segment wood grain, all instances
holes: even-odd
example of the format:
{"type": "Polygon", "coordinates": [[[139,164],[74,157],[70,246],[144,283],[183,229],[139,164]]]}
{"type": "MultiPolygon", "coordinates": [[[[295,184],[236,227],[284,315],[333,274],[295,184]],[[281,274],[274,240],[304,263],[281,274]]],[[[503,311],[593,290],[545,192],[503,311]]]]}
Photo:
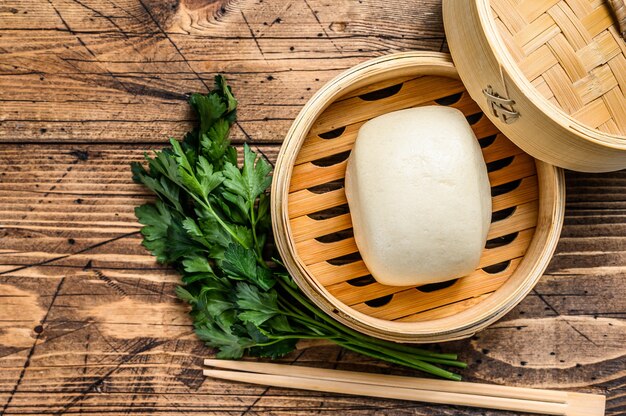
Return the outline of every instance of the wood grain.
{"type": "Polygon", "coordinates": [[[441,49],[444,41],[439,2],[432,0],[418,2],[408,9],[401,0],[367,2],[342,1],[332,5],[320,0],[284,1],[213,1],[205,5],[197,1],[56,1],[31,0],[2,2],[0,49],[3,53],[0,82],[1,140],[93,142],[160,142],[165,135],[179,135],[188,129],[190,116],[185,105],[180,105],[186,92],[203,91],[218,71],[229,79],[241,104],[236,138],[243,139],[248,135],[257,141],[280,142],[298,111],[315,90],[342,70],[366,59],[394,51],[409,49],[441,49]],[[394,10],[404,8],[401,20],[394,10]]]}
{"type": "MultiPolygon", "coordinates": [[[[130,180],[128,163],[188,128],[191,118],[184,103],[184,93],[203,90],[216,71],[224,72],[234,86],[241,103],[240,127],[233,132],[238,141],[248,136],[271,160],[295,113],[322,83],[351,65],[391,51],[444,48],[439,1],[291,1],[247,0],[206,2],[141,0],[6,0],[0,6],[0,288],[0,414],[209,414],[477,415],[469,409],[287,390],[207,380],[201,376],[201,361],[212,353],[193,337],[185,306],[173,297],[177,274],[160,266],[142,249],[132,208],[150,197],[130,180]]],[[[441,346],[471,363],[465,374],[467,380],[513,385],[568,389],[608,395],[607,415],[626,413],[625,304],[623,293],[626,274],[626,171],[601,175],[569,173],[566,222],[556,256],[534,292],[501,321],[471,339],[441,346]]],[[[333,347],[317,347],[293,353],[280,362],[350,370],[416,375],[333,347]]],[[[484,411],[478,414],[504,416],[512,413],[484,411]]]]}
{"type": "MultiPolygon", "coordinates": [[[[175,299],[176,274],[155,264],[141,246],[131,209],[148,198],[143,190],[129,182],[128,161],[141,159],[143,150],[155,146],[61,145],[5,145],[0,155],[5,170],[0,176],[0,209],[2,216],[2,251],[0,275],[0,294],[4,313],[0,325],[0,396],[8,414],[59,410],[97,414],[108,412],[167,413],[176,408],[184,413],[245,413],[297,413],[320,412],[412,414],[474,414],[470,411],[388,401],[298,392],[203,380],[200,373],[201,359],[211,354],[193,337],[185,306],[175,299]]],[[[470,340],[446,344],[445,349],[457,351],[472,365],[465,375],[468,380],[607,393],[609,414],[620,414],[624,405],[624,298],[620,294],[624,278],[626,221],[623,214],[626,177],[623,172],[603,175],[568,174],[569,196],[566,223],[559,249],[547,273],[532,294],[506,318],[470,340]]],[[[320,366],[403,374],[409,373],[332,347],[299,351],[282,360],[320,366]]],[[[276,146],[260,148],[273,160],[276,146]]]]}

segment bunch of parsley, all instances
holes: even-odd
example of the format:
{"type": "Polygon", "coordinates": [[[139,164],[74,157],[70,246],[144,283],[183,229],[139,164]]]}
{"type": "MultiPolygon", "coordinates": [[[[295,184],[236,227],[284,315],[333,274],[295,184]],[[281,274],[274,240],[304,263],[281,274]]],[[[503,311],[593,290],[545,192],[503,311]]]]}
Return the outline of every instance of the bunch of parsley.
{"type": "Polygon", "coordinates": [[[199,126],[185,135],[181,142],[170,138],[170,146],[147,157],[148,170],[138,163],[132,163],[133,179],[149,188],[158,197],[156,201],[136,208],[136,216],[142,225],[143,244],[162,263],[170,264],[180,272],[184,286],[177,287],[176,294],[191,305],[196,335],[209,346],[216,348],[219,358],[241,358],[244,354],[275,358],[285,355],[294,349],[298,340],[314,339],[328,340],[350,350],[449,379],[459,380],[461,376],[440,368],[437,364],[464,368],[465,364],[458,361],[455,354],[442,354],[377,339],[358,333],[330,318],[304,297],[286,271],[266,248],[271,226],[268,189],[271,182],[271,165],[244,144],[243,164],[239,166],[237,149],[230,144],[229,131],[236,118],[237,103],[223,77],[217,75],[214,89],[205,95],[193,94],[188,101],[199,117],[199,126]]]}

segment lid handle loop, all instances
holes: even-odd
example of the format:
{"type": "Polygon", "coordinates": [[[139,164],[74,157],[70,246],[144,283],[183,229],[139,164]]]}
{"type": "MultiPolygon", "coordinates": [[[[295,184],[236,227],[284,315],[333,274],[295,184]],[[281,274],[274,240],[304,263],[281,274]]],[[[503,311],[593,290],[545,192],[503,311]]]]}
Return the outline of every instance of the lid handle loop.
{"type": "Polygon", "coordinates": [[[513,107],[516,101],[501,96],[493,90],[492,86],[488,85],[483,91],[493,115],[497,117],[503,122],[507,124],[513,123],[521,116],[513,107]]]}
{"type": "Polygon", "coordinates": [[[613,12],[619,26],[619,30],[621,34],[622,38],[626,38],[626,5],[623,0],[608,0],[608,3],[613,12]]]}

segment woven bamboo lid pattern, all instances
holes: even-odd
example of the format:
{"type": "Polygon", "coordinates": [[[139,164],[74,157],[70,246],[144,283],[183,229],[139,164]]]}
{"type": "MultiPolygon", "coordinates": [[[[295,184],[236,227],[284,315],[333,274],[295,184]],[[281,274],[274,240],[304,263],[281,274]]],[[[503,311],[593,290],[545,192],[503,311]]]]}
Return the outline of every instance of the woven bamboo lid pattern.
{"type": "Polygon", "coordinates": [[[592,172],[612,171],[626,168],[626,44],[620,33],[626,22],[623,0],[611,0],[612,8],[606,0],[443,0],[443,15],[447,39],[455,65],[465,86],[472,97],[497,127],[518,146],[538,159],[568,169],[592,172]]]}
{"type": "Polygon", "coordinates": [[[498,30],[508,50],[523,73],[532,84],[546,99],[583,124],[607,133],[618,135],[626,135],[626,45],[619,32],[610,7],[603,1],[575,0],[560,1],[550,0],[491,0],[490,5],[498,30]]]}

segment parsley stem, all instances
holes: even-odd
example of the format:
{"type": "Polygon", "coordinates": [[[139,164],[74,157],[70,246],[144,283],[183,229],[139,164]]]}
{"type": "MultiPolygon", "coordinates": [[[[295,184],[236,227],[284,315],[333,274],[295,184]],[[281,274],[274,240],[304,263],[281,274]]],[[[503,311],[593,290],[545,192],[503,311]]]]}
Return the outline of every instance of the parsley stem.
{"type": "MultiPolygon", "coordinates": [[[[443,359],[435,357],[428,356],[413,352],[406,353],[406,352],[399,351],[389,348],[385,348],[385,350],[390,350],[393,355],[405,361],[410,361],[416,359],[426,362],[443,364],[460,368],[467,368],[467,364],[462,362],[458,361],[443,359]]],[[[381,348],[377,346],[376,349],[381,348]]]]}
{"type": "Polygon", "coordinates": [[[319,322],[307,317],[302,315],[298,315],[290,313],[285,313],[285,315],[291,317],[295,320],[302,324],[307,325],[307,328],[318,333],[323,333],[328,335],[326,336],[331,336],[338,337],[343,335],[336,331],[335,331],[319,322]]]}
{"type": "Polygon", "coordinates": [[[347,342],[345,343],[337,343],[345,348],[374,358],[412,368],[451,380],[458,381],[462,379],[460,375],[456,374],[419,360],[412,360],[408,361],[396,358],[392,355],[382,354],[380,350],[369,347],[347,342]]]}
{"type": "MultiPolygon", "coordinates": [[[[255,202],[253,199],[250,203],[250,218],[252,234],[253,238],[254,248],[257,258],[263,260],[261,253],[261,248],[259,245],[256,230],[256,221],[254,204],[255,202]]],[[[264,266],[266,262],[262,261],[264,266]]]]}
{"type": "Polygon", "coordinates": [[[190,191],[185,187],[182,188],[195,200],[211,213],[216,219],[219,224],[243,247],[247,249],[249,248],[223,220],[220,217],[214,210],[207,198],[203,198],[203,200],[197,197],[194,193],[190,191]]]}
{"type": "Polygon", "coordinates": [[[282,287],[304,306],[320,318],[329,324],[343,332],[348,334],[355,338],[369,343],[378,345],[382,347],[393,349],[397,351],[403,351],[407,353],[414,354],[447,360],[456,360],[457,358],[456,354],[440,354],[419,348],[411,347],[396,343],[381,340],[361,334],[351,329],[329,317],[323,312],[312,305],[298,293],[294,290],[286,283],[279,276],[278,280],[282,287]]]}
{"type": "MultiPolygon", "coordinates": [[[[272,343],[278,342],[287,339],[323,339],[327,341],[328,337],[323,335],[321,336],[317,336],[305,334],[296,334],[294,335],[288,335],[274,336],[270,335],[269,338],[272,339],[276,339],[272,343]]],[[[269,345],[269,343],[267,344],[257,344],[254,346],[262,346],[269,345]]]]}
{"type": "Polygon", "coordinates": [[[446,365],[447,366],[455,367],[463,369],[465,369],[468,367],[467,363],[461,361],[453,360],[447,360],[438,358],[422,356],[419,356],[419,359],[426,362],[446,365]]]}
{"type": "MultiPolygon", "coordinates": [[[[328,339],[333,341],[339,345],[343,346],[346,342],[360,345],[364,347],[369,347],[366,343],[365,346],[362,342],[348,339],[344,342],[337,340],[346,337],[326,326],[321,325],[321,323],[307,317],[284,311],[284,315],[291,317],[295,320],[310,325],[308,329],[313,329],[313,326],[322,333],[326,332],[327,335],[321,336],[306,336],[302,335],[298,336],[278,337],[282,339],[286,338],[317,339],[328,339]]],[[[437,363],[462,368],[467,368],[467,365],[463,362],[438,358],[421,355],[411,351],[412,354],[408,354],[396,351],[389,350],[389,355],[397,356],[404,361],[411,362],[417,359],[424,362],[437,363]]]]}
{"type": "Polygon", "coordinates": [[[278,301],[278,305],[283,308],[283,310],[297,314],[301,314],[301,311],[300,311],[293,306],[290,302],[286,302],[282,299],[279,296],[278,301]]]}

